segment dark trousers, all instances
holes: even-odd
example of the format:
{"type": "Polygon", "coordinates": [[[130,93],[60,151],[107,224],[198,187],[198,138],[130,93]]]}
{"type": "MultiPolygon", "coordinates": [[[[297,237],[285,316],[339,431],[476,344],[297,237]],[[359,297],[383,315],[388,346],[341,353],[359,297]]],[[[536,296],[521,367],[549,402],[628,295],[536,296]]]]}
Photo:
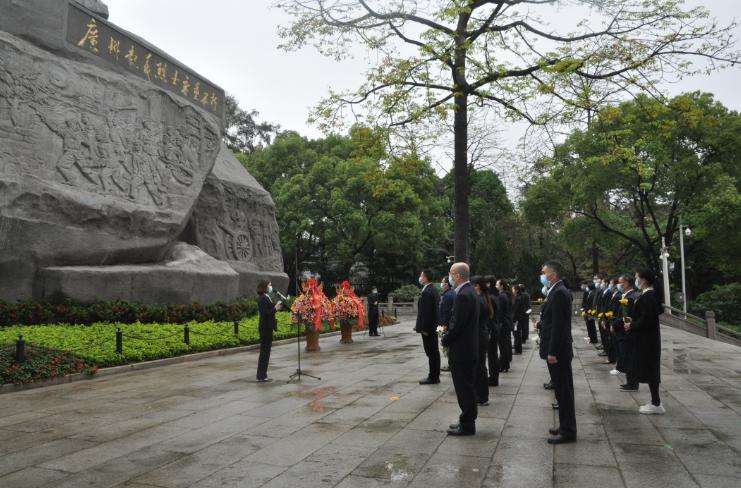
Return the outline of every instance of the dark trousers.
{"type": "Polygon", "coordinates": [[[594,320],[590,319],[586,319],[586,325],[589,339],[590,343],[594,344],[598,342],[597,329],[594,320]]]}
{"type": "Polygon", "coordinates": [[[522,331],[519,322],[515,322],[513,333],[514,343],[514,349],[515,353],[520,354],[522,353],[522,331]]]}
{"type": "Polygon", "coordinates": [[[616,369],[624,373],[630,373],[630,366],[632,359],[632,337],[624,332],[620,332],[616,334],[617,356],[617,360],[616,369]]]}
{"type": "Polygon", "coordinates": [[[528,340],[529,334],[529,318],[525,318],[519,321],[519,327],[521,331],[521,338],[522,343],[524,343],[528,340]]]}
{"type": "Polygon", "coordinates": [[[490,334],[489,340],[487,346],[488,363],[489,383],[497,386],[499,382],[500,364],[498,352],[499,333],[494,328],[490,334]]]}
{"type": "Polygon", "coordinates": [[[603,351],[606,353],[608,352],[609,344],[609,331],[602,327],[602,321],[598,322],[600,324],[599,328],[600,340],[603,347],[603,351]]]}
{"type": "Polygon", "coordinates": [[[374,312],[370,312],[368,318],[369,316],[369,335],[377,335],[378,333],[379,316],[378,311],[374,312]]]}
{"type": "Polygon", "coordinates": [[[616,334],[612,332],[608,332],[608,342],[609,346],[607,351],[608,353],[608,360],[612,363],[616,363],[617,359],[617,353],[618,349],[617,342],[617,338],[616,334]]]}
{"type": "Polygon", "coordinates": [[[477,407],[475,389],[474,383],[477,365],[475,361],[467,361],[463,362],[451,362],[451,374],[458,402],[461,412],[459,420],[462,429],[471,429],[475,428],[475,421],[477,417],[477,407]]]}
{"type": "Polygon", "coordinates": [[[571,360],[560,360],[555,365],[548,364],[549,371],[554,387],[554,391],[559,408],[558,410],[559,418],[559,426],[561,435],[572,438],[576,438],[576,429],[575,406],[573,380],[571,364],[571,360]]]}
{"type": "Polygon", "coordinates": [[[273,338],[273,330],[271,329],[265,331],[260,330],[260,351],[259,355],[257,373],[256,377],[258,380],[267,378],[267,371],[271,350],[273,338]]]}
{"type": "Polygon", "coordinates": [[[478,359],[476,367],[475,385],[476,395],[477,402],[484,402],[489,400],[489,394],[487,368],[486,366],[488,345],[488,333],[487,335],[479,338],[479,342],[478,359]]]}
{"type": "Polygon", "coordinates": [[[510,325],[503,325],[500,331],[499,345],[500,357],[500,370],[509,370],[512,357],[512,333],[510,325]]]}
{"type": "Polygon", "coordinates": [[[435,331],[427,333],[427,335],[422,334],[423,346],[429,362],[429,371],[428,378],[432,380],[439,380],[440,372],[440,354],[438,344],[438,337],[435,331]]]}

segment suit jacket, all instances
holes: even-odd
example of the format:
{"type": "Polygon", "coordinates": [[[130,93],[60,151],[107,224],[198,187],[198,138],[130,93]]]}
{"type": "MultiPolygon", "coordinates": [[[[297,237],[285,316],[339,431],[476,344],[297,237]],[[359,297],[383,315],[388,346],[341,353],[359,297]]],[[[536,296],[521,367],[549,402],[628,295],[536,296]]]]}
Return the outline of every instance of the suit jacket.
{"type": "Polygon", "coordinates": [[[477,295],[473,286],[466,282],[456,294],[451,321],[448,332],[442,337],[442,345],[449,348],[448,357],[451,362],[476,362],[478,357],[479,327],[479,319],[480,307],[477,295]]]}
{"type": "Polygon", "coordinates": [[[504,330],[512,330],[513,321],[512,320],[512,307],[508,293],[500,293],[497,297],[497,309],[496,313],[497,321],[504,330]]]}
{"type": "Polygon", "coordinates": [[[368,307],[368,311],[369,315],[378,315],[379,313],[380,294],[376,293],[370,293],[367,297],[368,307]]]}
{"type": "Polygon", "coordinates": [[[612,293],[607,307],[607,311],[613,313],[613,317],[607,319],[608,323],[613,326],[619,319],[620,307],[621,305],[619,301],[622,299],[622,293],[616,290],[612,293]]]}
{"type": "Polygon", "coordinates": [[[424,332],[429,333],[435,333],[438,323],[439,301],[439,295],[433,283],[425,286],[418,300],[418,306],[417,319],[415,329],[416,332],[420,333],[424,332]]]}
{"type": "Polygon", "coordinates": [[[635,302],[640,294],[636,289],[632,289],[626,293],[622,294],[622,298],[628,300],[628,304],[624,305],[620,304],[617,318],[613,324],[613,326],[617,334],[624,334],[625,332],[623,318],[626,317],[633,317],[635,302]]]}
{"type": "Polygon", "coordinates": [[[267,294],[260,294],[258,300],[259,324],[258,326],[259,332],[263,333],[271,330],[277,331],[277,321],[275,316],[276,314],[275,306],[267,294]]]}
{"type": "Polygon", "coordinates": [[[635,337],[635,343],[633,373],[638,382],[660,382],[660,368],[661,346],[659,316],[662,312],[661,307],[657,293],[652,289],[648,289],[638,296],[635,303],[633,319],[630,334],[635,337]]]}
{"type": "Polygon", "coordinates": [[[455,298],[455,291],[452,289],[448,289],[442,296],[440,301],[440,305],[439,324],[445,326],[449,326],[452,315],[453,306],[455,298]]]}
{"type": "Polygon", "coordinates": [[[548,355],[553,355],[560,361],[570,361],[573,357],[571,329],[571,294],[561,280],[551,288],[542,307],[540,320],[541,324],[540,347],[540,357],[545,360],[548,355]]]}

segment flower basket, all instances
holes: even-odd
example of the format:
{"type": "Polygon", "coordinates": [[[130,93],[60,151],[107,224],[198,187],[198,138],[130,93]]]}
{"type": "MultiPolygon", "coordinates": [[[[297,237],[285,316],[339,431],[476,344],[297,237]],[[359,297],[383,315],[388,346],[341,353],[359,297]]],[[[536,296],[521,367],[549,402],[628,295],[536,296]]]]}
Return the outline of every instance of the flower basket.
{"type": "Polygon", "coordinates": [[[332,308],[331,304],[314,278],[307,281],[302,294],[296,299],[291,307],[291,313],[292,321],[303,325],[306,337],[306,351],[316,351],[320,350],[319,341],[319,335],[322,329],[323,322],[332,319],[332,308]]]}
{"type": "Polygon", "coordinates": [[[338,290],[336,296],[332,301],[333,320],[340,322],[341,332],[341,336],[340,343],[345,344],[353,343],[352,334],[353,327],[356,323],[359,331],[365,329],[365,305],[357,296],[348,281],[343,281],[338,290]]]}
{"type": "Polygon", "coordinates": [[[305,351],[308,352],[320,351],[319,339],[320,333],[317,329],[309,324],[304,324],[305,335],[306,339],[305,351]]]}

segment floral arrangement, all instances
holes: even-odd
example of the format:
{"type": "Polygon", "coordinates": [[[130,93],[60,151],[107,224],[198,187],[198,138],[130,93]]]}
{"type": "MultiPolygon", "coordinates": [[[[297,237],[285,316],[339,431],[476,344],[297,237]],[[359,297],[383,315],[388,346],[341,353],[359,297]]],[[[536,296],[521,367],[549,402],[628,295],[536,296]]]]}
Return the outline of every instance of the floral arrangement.
{"type": "Polygon", "coordinates": [[[355,293],[348,281],[343,281],[337,291],[337,296],[332,300],[333,320],[345,321],[353,319],[357,319],[359,329],[362,330],[365,328],[365,307],[363,303],[355,293]]]}
{"type": "Polygon", "coordinates": [[[291,307],[291,318],[294,323],[303,323],[309,326],[313,326],[316,331],[321,331],[323,321],[332,321],[332,305],[314,278],[308,280],[302,294],[296,299],[291,307]]]}

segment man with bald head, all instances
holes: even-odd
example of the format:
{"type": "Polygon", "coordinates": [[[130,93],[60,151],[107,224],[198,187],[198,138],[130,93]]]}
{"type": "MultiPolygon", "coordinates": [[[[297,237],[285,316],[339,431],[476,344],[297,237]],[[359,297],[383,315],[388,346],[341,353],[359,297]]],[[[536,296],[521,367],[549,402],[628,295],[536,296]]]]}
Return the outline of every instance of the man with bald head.
{"type": "Polygon", "coordinates": [[[461,412],[458,423],[451,425],[447,431],[449,435],[460,436],[475,434],[475,421],[477,417],[477,405],[474,385],[478,355],[479,325],[479,305],[477,296],[473,286],[469,281],[470,271],[467,263],[456,263],[451,266],[449,273],[449,279],[456,292],[453,306],[453,310],[448,331],[442,338],[442,345],[449,348],[448,356],[451,368],[451,374],[457,398],[461,412]]]}

